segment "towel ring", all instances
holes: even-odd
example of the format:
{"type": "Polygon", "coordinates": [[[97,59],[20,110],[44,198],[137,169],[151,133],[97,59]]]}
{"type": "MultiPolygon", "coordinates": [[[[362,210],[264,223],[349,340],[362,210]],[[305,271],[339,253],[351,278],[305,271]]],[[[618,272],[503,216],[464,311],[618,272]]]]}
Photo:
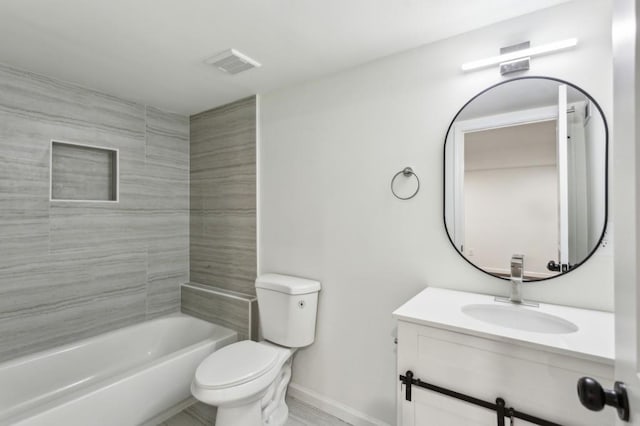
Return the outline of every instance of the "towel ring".
{"type": "Polygon", "coordinates": [[[420,182],[418,177],[415,173],[411,167],[405,167],[404,169],[396,173],[393,177],[391,181],[391,191],[395,197],[401,200],[408,200],[416,196],[419,191],[420,187],[420,182]],[[397,194],[394,189],[394,185],[395,181],[401,174],[407,178],[412,176],[416,178],[417,185],[416,189],[414,193],[407,197],[402,197],[397,194]]]}

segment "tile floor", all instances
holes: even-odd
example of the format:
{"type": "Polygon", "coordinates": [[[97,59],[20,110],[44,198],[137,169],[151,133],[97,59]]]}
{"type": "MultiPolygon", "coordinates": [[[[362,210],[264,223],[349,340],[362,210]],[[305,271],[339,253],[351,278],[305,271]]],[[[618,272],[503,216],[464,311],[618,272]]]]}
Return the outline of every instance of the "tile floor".
{"type": "Polygon", "coordinates": [[[290,409],[288,421],[285,424],[285,426],[348,426],[349,424],[314,407],[293,398],[287,397],[287,403],[290,409]]]}
{"type": "MultiPolygon", "coordinates": [[[[312,406],[293,398],[287,397],[287,403],[289,407],[289,417],[284,426],[349,426],[349,424],[318,409],[312,406]]],[[[168,420],[156,426],[212,426],[214,421],[215,411],[206,405],[198,403],[168,420]]]]}

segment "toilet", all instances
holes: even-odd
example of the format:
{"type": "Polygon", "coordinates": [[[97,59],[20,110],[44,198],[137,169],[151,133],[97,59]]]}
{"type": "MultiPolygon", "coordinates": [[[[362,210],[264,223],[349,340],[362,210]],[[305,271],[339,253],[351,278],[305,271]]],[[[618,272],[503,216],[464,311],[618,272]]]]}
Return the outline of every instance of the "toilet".
{"type": "Polygon", "coordinates": [[[318,294],[322,285],[317,281],[279,274],[265,274],[258,277],[255,282],[263,341],[257,342],[246,340],[229,345],[218,350],[205,359],[197,368],[191,387],[192,395],[201,402],[218,407],[215,426],[282,426],[288,418],[288,408],[285,402],[285,395],[291,376],[291,366],[294,352],[299,348],[312,344],[315,338],[315,330],[318,294]]]}

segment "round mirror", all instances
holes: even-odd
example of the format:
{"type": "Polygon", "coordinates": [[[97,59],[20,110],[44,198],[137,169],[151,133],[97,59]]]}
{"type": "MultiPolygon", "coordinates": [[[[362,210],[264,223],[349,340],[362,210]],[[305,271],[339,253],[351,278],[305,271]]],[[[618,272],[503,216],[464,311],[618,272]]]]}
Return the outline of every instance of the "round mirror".
{"type": "Polygon", "coordinates": [[[593,254],[603,237],[607,219],[607,177],[608,129],[601,108],[589,94],[568,82],[547,77],[524,77],[503,82],[484,90],[466,103],[453,119],[446,134],[444,160],[444,220],[449,239],[461,256],[477,268],[496,277],[509,279],[511,259],[524,256],[523,280],[530,281],[549,279],[577,268],[593,254]]]}

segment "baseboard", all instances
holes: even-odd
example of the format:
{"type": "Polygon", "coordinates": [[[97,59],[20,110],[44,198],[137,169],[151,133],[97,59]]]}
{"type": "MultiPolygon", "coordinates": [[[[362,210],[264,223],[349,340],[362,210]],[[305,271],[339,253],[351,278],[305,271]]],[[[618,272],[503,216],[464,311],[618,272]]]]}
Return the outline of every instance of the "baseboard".
{"type": "Polygon", "coordinates": [[[374,418],[336,401],[319,394],[307,388],[301,386],[294,383],[290,383],[288,389],[288,395],[291,397],[313,406],[354,426],[390,426],[389,424],[374,418]]]}

